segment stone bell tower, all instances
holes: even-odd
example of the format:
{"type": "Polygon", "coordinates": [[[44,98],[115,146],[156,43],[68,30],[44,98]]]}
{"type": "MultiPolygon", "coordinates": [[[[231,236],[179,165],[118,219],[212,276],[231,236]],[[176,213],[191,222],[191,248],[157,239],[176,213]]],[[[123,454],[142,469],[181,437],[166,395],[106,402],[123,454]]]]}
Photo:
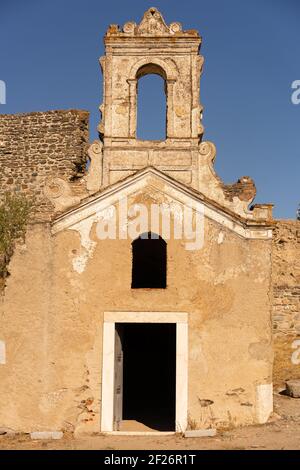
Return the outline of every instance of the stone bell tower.
{"type": "Polygon", "coordinates": [[[256,205],[249,211],[249,207],[256,195],[256,189],[253,180],[248,176],[240,178],[235,184],[225,185],[216,174],[214,168],[216,149],[213,143],[202,141],[204,130],[202,123],[202,106],[200,102],[200,80],[204,59],[199,53],[202,39],[196,30],[183,31],[180,23],[174,22],[167,26],[159,10],[151,7],[144,15],[140,24],[128,21],[121,30],[118,25],[111,25],[105,36],[105,55],[100,60],[104,81],[103,102],[100,107],[102,118],[98,128],[100,139],[94,142],[89,149],[91,165],[86,189],[92,194],[124,179],[147,167],[153,167],[177,181],[199,192],[204,196],[248,219],[268,219],[271,215],[271,207],[264,205],[256,205]],[[165,82],[167,126],[165,140],[157,141],[138,140],[137,135],[137,100],[139,79],[148,74],[159,74],[165,82]]]}
{"type": "MultiPolygon", "coordinates": [[[[110,25],[105,37],[105,56],[100,59],[104,80],[104,101],[100,108],[102,120],[98,128],[103,145],[103,156],[101,181],[104,188],[148,166],[153,166],[183,183],[197,187],[198,146],[203,134],[203,128],[201,124],[201,107],[199,103],[200,77],[204,58],[198,54],[201,40],[197,30],[183,31],[180,23],[174,22],[168,26],[156,8],[151,8],[145,13],[140,25],[128,21],[121,30],[117,25],[110,25]],[[166,137],[165,141],[148,141],[138,140],[136,136],[137,120],[137,104],[138,82],[141,77],[148,74],[158,74],[164,79],[167,105],[167,116],[166,137]]],[[[100,153],[99,143],[90,149],[100,153]]]]}

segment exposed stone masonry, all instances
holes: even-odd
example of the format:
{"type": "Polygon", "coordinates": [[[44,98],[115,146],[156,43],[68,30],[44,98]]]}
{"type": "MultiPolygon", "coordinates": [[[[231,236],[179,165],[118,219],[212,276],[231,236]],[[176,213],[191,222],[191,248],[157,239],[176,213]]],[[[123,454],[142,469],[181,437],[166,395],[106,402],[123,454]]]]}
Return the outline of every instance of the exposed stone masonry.
{"type": "Polygon", "coordinates": [[[275,383],[281,384],[283,381],[300,376],[300,365],[293,364],[291,358],[294,351],[293,346],[294,341],[300,338],[300,221],[281,220],[276,222],[274,231],[273,250],[273,323],[275,354],[274,373],[275,383]]]}
{"type": "MultiPolygon", "coordinates": [[[[6,191],[18,191],[30,195],[34,195],[36,206],[36,218],[44,220],[50,218],[54,207],[44,194],[45,183],[48,178],[58,177],[69,181],[78,174],[85,165],[87,157],[88,136],[88,126],[89,112],[74,110],[61,111],[35,112],[35,113],[11,115],[0,115],[0,189],[2,194],[6,191]]],[[[76,187],[79,183],[73,182],[73,189],[76,193],[76,187]]]]}
{"type": "Polygon", "coordinates": [[[300,335],[300,313],[299,309],[300,303],[300,221],[295,221],[282,220],[276,222],[274,233],[273,252],[273,279],[274,311],[274,334],[283,334],[288,331],[292,333],[300,335]]]}
{"type": "Polygon", "coordinates": [[[223,185],[224,192],[226,196],[231,202],[235,196],[242,200],[247,201],[253,199],[256,195],[256,189],[254,181],[249,177],[246,176],[241,178],[234,184],[223,185]]]}

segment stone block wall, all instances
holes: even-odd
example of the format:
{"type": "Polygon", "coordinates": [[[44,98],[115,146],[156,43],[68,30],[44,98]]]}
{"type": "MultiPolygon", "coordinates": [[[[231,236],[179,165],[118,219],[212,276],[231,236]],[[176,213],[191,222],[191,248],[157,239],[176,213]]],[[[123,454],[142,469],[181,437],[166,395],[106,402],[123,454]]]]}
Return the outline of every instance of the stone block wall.
{"type": "Polygon", "coordinates": [[[60,111],[37,112],[28,114],[0,115],[0,193],[2,194],[6,191],[19,191],[29,195],[34,195],[36,206],[36,218],[42,220],[50,219],[53,211],[52,203],[44,196],[44,189],[46,180],[52,177],[60,177],[70,182],[86,164],[89,138],[88,124],[89,118],[89,112],[77,110],[60,111]]]}
{"type": "Polygon", "coordinates": [[[274,379],[275,385],[282,385],[286,379],[300,377],[300,346],[297,346],[296,340],[300,340],[300,221],[286,220],[278,220],[275,226],[273,244],[273,323],[275,354],[274,371],[274,379]],[[299,362],[297,359],[297,348],[299,348],[299,362]]]}

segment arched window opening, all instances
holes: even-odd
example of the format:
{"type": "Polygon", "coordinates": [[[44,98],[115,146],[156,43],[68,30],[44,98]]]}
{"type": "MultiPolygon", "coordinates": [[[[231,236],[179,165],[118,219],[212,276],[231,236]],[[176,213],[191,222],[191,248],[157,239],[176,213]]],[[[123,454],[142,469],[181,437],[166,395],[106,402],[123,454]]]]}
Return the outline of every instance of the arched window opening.
{"type": "Polygon", "coordinates": [[[152,64],[150,64],[141,68],[137,75],[138,80],[137,93],[137,138],[141,140],[166,140],[166,125],[167,116],[166,111],[167,107],[166,102],[166,85],[164,73],[160,68],[152,64]]]}
{"type": "Polygon", "coordinates": [[[167,256],[167,245],[165,241],[156,234],[149,232],[142,235],[132,243],[132,289],[143,288],[157,288],[166,289],[167,256]]]}

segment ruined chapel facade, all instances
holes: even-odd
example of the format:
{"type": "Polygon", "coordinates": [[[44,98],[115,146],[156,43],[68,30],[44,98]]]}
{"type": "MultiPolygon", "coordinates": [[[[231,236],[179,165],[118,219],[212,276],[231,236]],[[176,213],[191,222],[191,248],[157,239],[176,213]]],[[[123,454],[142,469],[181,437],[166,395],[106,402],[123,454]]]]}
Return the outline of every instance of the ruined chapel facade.
{"type": "MultiPolygon", "coordinates": [[[[202,109],[200,102],[200,80],[204,59],[199,53],[201,38],[196,30],[184,31],[180,23],[167,24],[155,8],[150,8],[139,24],[129,22],[121,29],[116,25],[110,25],[105,37],[105,56],[100,59],[104,82],[99,138],[91,146],[88,142],[88,112],[73,110],[0,117],[0,159],[3,170],[0,179],[2,190],[16,189],[35,194],[37,204],[24,243],[19,243],[11,260],[2,303],[0,338],[0,426],[26,432],[71,430],[78,433],[151,430],[183,432],[187,429],[266,423],[272,411],[274,349],[272,335],[273,290],[272,255],[274,249],[272,205],[251,205],[256,195],[255,185],[248,176],[231,185],[224,184],[214,171],[215,145],[203,140],[202,109]],[[162,141],[144,141],[136,138],[138,80],[146,74],[159,74],[165,82],[167,109],[166,139],[162,141]],[[173,209],[167,214],[171,229],[166,237],[163,214],[159,213],[155,228],[146,229],[141,218],[137,225],[135,217],[143,207],[150,215],[153,206],[173,209]],[[200,244],[187,248],[187,242],[175,230],[187,207],[200,244]],[[87,155],[90,160],[89,170],[84,171],[87,155]],[[20,163],[16,169],[14,155],[20,163]]],[[[295,317],[299,304],[298,283],[291,287],[295,317]]],[[[278,318],[279,327],[288,330],[293,340],[300,334],[300,324],[294,323],[293,333],[278,318]]],[[[297,228],[289,226],[295,240],[297,228]]],[[[277,282],[278,293],[283,283],[277,282]]]]}

